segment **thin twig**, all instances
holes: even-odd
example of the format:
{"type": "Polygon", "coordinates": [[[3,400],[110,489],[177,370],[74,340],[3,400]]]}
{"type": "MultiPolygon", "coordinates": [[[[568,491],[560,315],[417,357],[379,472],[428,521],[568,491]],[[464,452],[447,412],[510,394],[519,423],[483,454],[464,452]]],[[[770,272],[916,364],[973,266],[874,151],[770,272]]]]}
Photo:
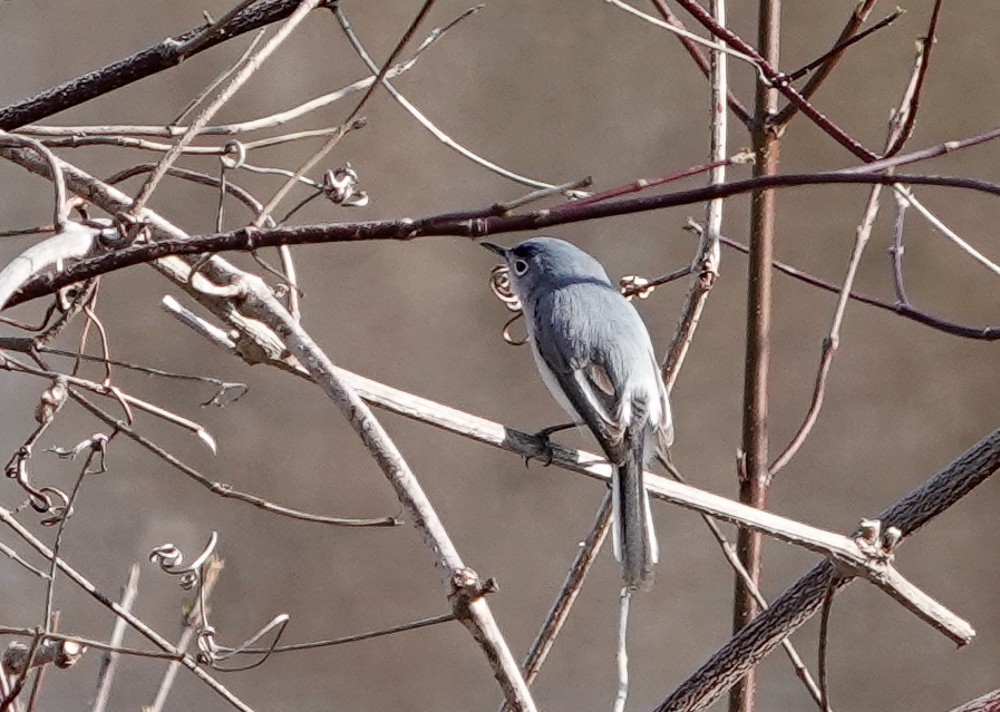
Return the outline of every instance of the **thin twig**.
{"type": "Polygon", "coordinates": [[[905,292],[902,268],[902,260],[904,252],[904,243],[903,245],[905,216],[908,203],[900,198],[898,194],[894,192],[896,210],[893,228],[893,242],[888,251],[890,255],[893,284],[897,304],[909,304],[909,300],[905,292]]]}
{"type": "MultiPolygon", "coordinates": [[[[858,36],[858,31],[867,19],[875,6],[877,0],[860,0],[856,5],[841,32],[832,50],[826,53],[820,58],[822,62],[817,70],[812,75],[801,91],[802,97],[807,100],[814,96],[839,62],[853,38],[858,36]]],[[[799,106],[790,101],[778,114],[774,121],[777,126],[786,126],[799,110],[799,106]]],[[[797,78],[798,71],[787,76],[788,81],[793,81],[797,78]]]]}
{"type": "MultiPolygon", "coordinates": [[[[678,39],[703,74],[708,78],[710,69],[708,62],[697,43],[683,35],[677,34],[678,39]]],[[[748,110],[731,90],[727,90],[727,103],[729,108],[741,123],[749,129],[752,119],[748,110]]],[[[667,24],[680,29],[686,29],[683,23],[671,10],[664,0],[652,0],[654,5],[667,24]]]]}
{"type": "Polygon", "coordinates": [[[629,681],[627,643],[627,628],[631,595],[631,591],[626,587],[621,590],[619,601],[619,610],[618,633],[616,651],[617,686],[612,708],[612,712],[624,712],[629,690],[629,681]]]}
{"type": "Polygon", "coordinates": [[[650,179],[642,178],[624,186],[621,186],[590,195],[572,202],[575,207],[606,201],[610,199],[633,193],[644,191],[654,187],[719,168],[735,165],[744,165],[753,163],[753,156],[751,152],[744,150],[730,157],[698,165],[662,176],[650,179]]]}
{"type": "MultiPolygon", "coordinates": [[[[718,276],[721,253],[719,239],[723,217],[724,200],[716,199],[708,202],[706,208],[706,229],[701,236],[697,253],[691,266],[693,276],[685,302],[678,320],[670,347],[662,362],[663,377],[668,393],[672,390],[691,344],[708,296],[718,276]]],[[[708,179],[711,186],[725,183],[728,125],[725,104],[728,87],[728,64],[725,53],[714,51],[709,54],[710,68],[709,74],[711,90],[709,107],[710,123],[710,162],[713,166],[708,179]]],[[[710,7],[719,25],[726,26],[726,6],[724,0],[713,0],[710,7]]]]}
{"type": "Polygon", "coordinates": [[[915,209],[947,238],[957,245],[964,252],[995,275],[1000,275],[1000,267],[967,242],[938,218],[920,202],[906,186],[895,186],[894,189],[897,196],[904,202],[915,209]]]}
{"type": "MultiPolygon", "coordinates": [[[[504,168],[484,158],[457,142],[435,125],[414,105],[410,102],[391,84],[382,77],[381,82],[391,96],[427,130],[446,146],[454,150],[464,157],[496,174],[513,181],[533,188],[544,189],[556,188],[555,185],[527,177],[504,168]]],[[[336,18],[349,42],[372,73],[378,72],[378,67],[360,41],[338,3],[332,9],[336,18]]]]}
{"type": "MultiPolygon", "coordinates": [[[[839,58],[848,47],[868,37],[891,24],[901,17],[907,11],[897,7],[894,12],[862,31],[855,34],[842,32],[841,38],[829,51],[795,71],[788,73],[787,78],[791,81],[796,81],[820,66],[839,58]]],[[[852,18],[864,19],[859,11],[863,6],[859,6],[853,13],[852,18]]],[[[803,89],[803,95],[809,98],[814,92],[803,89]]],[[[874,0],[867,4],[874,7],[874,0]]]]}
{"type": "MultiPolygon", "coordinates": [[[[102,658],[98,681],[97,692],[91,707],[91,712],[103,712],[106,708],[120,656],[117,652],[108,651],[102,658]]],[[[138,585],[140,569],[138,564],[132,564],[129,570],[128,578],[122,592],[119,605],[125,610],[131,612],[134,603],[138,592],[138,585]]],[[[109,643],[113,647],[120,647],[124,640],[127,624],[124,618],[117,617],[109,643]]]]}
{"type": "MultiPolygon", "coordinates": [[[[187,104],[169,124],[170,128],[176,128],[190,113],[238,70],[252,54],[255,49],[266,33],[266,29],[260,29],[253,38],[248,46],[236,61],[200,90],[198,94],[187,104]]],[[[244,8],[247,3],[241,3],[238,7],[231,10],[219,22],[230,21],[234,15],[244,8]]],[[[21,132],[30,133],[31,127],[24,127],[21,132]]],[[[187,52],[197,48],[189,46],[187,52]]],[[[203,33],[203,37],[208,35],[210,33],[203,33]]]]}
{"type": "Polygon", "coordinates": [[[883,157],[891,157],[900,151],[911,136],[914,128],[926,75],[929,68],[932,50],[936,42],[936,31],[942,5],[942,0],[935,0],[926,35],[921,41],[920,52],[922,59],[917,70],[913,90],[910,94],[905,111],[905,119],[895,139],[883,153],[883,157]]]}
{"type": "Polygon", "coordinates": [[[856,229],[854,243],[828,335],[823,341],[820,362],[815,381],[812,399],[806,415],[790,442],[769,467],[767,477],[769,484],[778,472],[792,459],[804,443],[818,418],[824,400],[827,378],[831,365],[833,356],[839,346],[841,328],[856,274],[865,248],[869,240],[879,206],[879,198],[882,186],[877,185],[872,187],[861,221],[856,229]]]}
{"type": "MultiPolygon", "coordinates": [[[[888,302],[863,293],[852,291],[848,297],[863,304],[883,310],[939,331],[964,338],[992,341],[1000,340],[1000,328],[976,327],[940,319],[906,304],[888,302]]],[[[780,261],[774,261],[773,265],[776,270],[804,283],[832,293],[840,293],[840,286],[819,278],[780,261]]],[[[749,248],[743,243],[723,236],[719,239],[723,245],[746,254],[749,248]]]]}
{"type": "Polygon", "coordinates": [[[188,144],[197,136],[202,127],[206,126],[211,119],[235,94],[292,33],[311,11],[320,4],[323,0],[301,0],[295,10],[272,37],[243,64],[214,99],[196,117],[171,150],[161,159],[156,168],[145,181],[130,209],[130,214],[137,218],[166,172],[188,144]]]}
{"type": "Polygon", "coordinates": [[[364,519],[333,517],[305,512],[278,505],[258,496],[236,490],[229,484],[212,480],[167,451],[132,428],[91,403],[71,388],[69,396],[91,413],[106,423],[115,427],[122,433],[214,494],[224,498],[237,500],[274,514],[304,521],[335,526],[399,526],[399,521],[393,517],[384,517],[364,519]]]}

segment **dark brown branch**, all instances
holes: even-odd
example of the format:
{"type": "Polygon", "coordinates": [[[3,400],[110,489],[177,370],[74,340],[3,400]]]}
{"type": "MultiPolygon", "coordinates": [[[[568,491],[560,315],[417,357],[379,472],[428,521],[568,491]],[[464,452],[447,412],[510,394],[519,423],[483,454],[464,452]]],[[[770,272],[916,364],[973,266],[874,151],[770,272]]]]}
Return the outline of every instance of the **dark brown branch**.
{"type": "MultiPolygon", "coordinates": [[[[788,80],[795,81],[805,76],[822,65],[829,67],[837,62],[847,48],[868,37],[893,23],[906,12],[898,7],[894,12],[857,34],[852,34],[856,29],[854,22],[858,19],[857,27],[864,18],[859,18],[859,10],[855,10],[847,26],[854,29],[842,31],[841,38],[833,48],[824,54],[795,71],[787,75],[788,80]]],[[[802,91],[803,97],[810,98],[815,91],[807,85],[802,91]]],[[[875,5],[873,1],[866,4],[870,6],[875,5]]],[[[817,78],[821,74],[817,72],[813,77],[817,78]]],[[[829,75],[829,68],[825,73],[829,75]]]]}
{"type": "Polygon", "coordinates": [[[1000,711],[1000,689],[998,689],[965,703],[958,707],[950,711],[952,712],[996,712],[1000,711]]]}
{"type": "MultiPolygon", "coordinates": [[[[835,564],[828,560],[814,567],[773,603],[771,608],[760,615],[728,642],[656,708],[656,712],[692,712],[706,708],[791,634],[818,612],[829,588],[835,595],[854,579],[840,577],[835,564]]],[[[898,527],[904,537],[908,537],[963,498],[992,475],[1000,465],[1000,428],[970,448],[924,484],[901,499],[878,515],[884,529],[890,526],[898,527]]]]}
{"type": "Polygon", "coordinates": [[[867,163],[879,157],[862,145],[841,128],[824,115],[797,90],[789,84],[786,77],[769,62],[753,47],[739,36],[727,28],[719,26],[708,12],[695,0],[676,0],[686,10],[714,36],[738,51],[754,58],[761,73],[767,81],[821,129],[854,155],[867,163]]]}
{"type": "MultiPolygon", "coordinates": [[[[959,188],[1000,196],[1000,184],[958,177],[896,174],[828,173],[774,175],[700,187],[674,193],[585,205],[575,209],[571,203],[565,207],[507,216],[492,215],[490,209],[472,212],[444,214],[417,219],[297,226],[260,229],[244,228],[234,231],[137,245],[78,262],[57,274],[39,277],[23,287],[6,306],[10,306],[53,293],[63,287],[85,279],[171,255],[188,255],[209,252],[244,251],[286,244],[290,245],[371,240],[406,240],[434,236],[477,237],[523,231],[685,205],[742,194],[757,189],[829,184],[890,185],[899,183],[959,188]]],[[[21,163],[46,176],[44,163],[32,163],[26,159],[21,163]]]]}
{"type": "MultiPolygon", "coordinates": [[[[752,191],[750,211],[750,243],[748,267],[746,338],[744,365],[743,411],[741,440],[743,456],[737,466],[739,501],[760,510],[766,507],[769,477],[768,400],[772,306],[772,270],[776,207],[776,191],[761,187],[752,191]]],[[[735,576],[732,625],[734,634],[751,622],[761,611],[753,593],[753,587],[760,588],[763,540],[761,533],[742,526],[737,532],[737,554],[750,580],[751,586],[740,576],[735,576]]],[[[755,157],[754,178],[770,178],[777,174],[781,148],[780,133],[774,130],[769,120],[777,111],[777,92],[765,83],[757,82],[753,128],[751,133],[755,157]]],[[[758,7],[758,43],[761,59],[773,67],[779,63],[780,0],[760,0],[758,7]]],[[[754,712],[756,699],[756,671],[751,667],[730,691],[729,712],[754,712]]]]}
{"type": "MultiPolygon", "coordinates": [[[[972,339],[989,341],[1000,340],[1000,328],[969,326],[937,318],[908,304],[892,303],[852,290],[849,295],[852,300],[893,313],[902,317],[951,335],[972,339]]],[[[839,286],[779,261],[773,263],[776,270],[808,284],[833,293],[839,293],[841,288],[839,286]]],[[[722,244],[746,254],[749,249],[747,245],[726,237],[719,237],[722,244]]]]}
{"type": "Polygon", "coordinates": [[[207,28],[200,27],[162,41],[126,58],[48,89],[33,97],[0,109],[0,128],[9,131],[48,117],[180,64],[185,59],[235,37],[281,20],[290,15],[299,4],[298,0],[263,0],[239,12],[221,32],[217,27],[203,38],[199,38],[207,28]]]}
{"type": "Polygon", "coordinates": [[[926,36],[921,42],[921,60],[917,70],[913,89],[909,97],[908,105],[901,110],[905,118],[892,145],[885,152],[883,157],[892,157],[901,150],[912,134],[920,101],[922,89],[930,63],[930,59],[933,47],[936,41],[936,30],[943,0],[936,0],[930,20],[926,36]]]}

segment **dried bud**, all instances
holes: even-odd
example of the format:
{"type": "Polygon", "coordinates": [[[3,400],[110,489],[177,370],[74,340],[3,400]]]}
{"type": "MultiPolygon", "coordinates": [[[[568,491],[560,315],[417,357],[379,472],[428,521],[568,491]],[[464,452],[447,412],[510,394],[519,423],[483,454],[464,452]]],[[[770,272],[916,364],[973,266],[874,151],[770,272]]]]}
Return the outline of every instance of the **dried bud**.
{"type": "Polygon", "coordinates": [[[631,301],[632,297],[637,297],[643,300],[647,299],[655,289],[655,285],[651,285],[650,281],[638,275],[626,275],[620,281],[620,290],[627,299],[631,301]]]}
{"type": "Polygon", "coordinates": [[[59,377],[55,379],[52,385],[43,392],[35,412],[35,420],[41,424],[47,424],[51,422],[55,415],[61,408],[66,401],[68,394],[68,385],[64,378],[59,377]]]}

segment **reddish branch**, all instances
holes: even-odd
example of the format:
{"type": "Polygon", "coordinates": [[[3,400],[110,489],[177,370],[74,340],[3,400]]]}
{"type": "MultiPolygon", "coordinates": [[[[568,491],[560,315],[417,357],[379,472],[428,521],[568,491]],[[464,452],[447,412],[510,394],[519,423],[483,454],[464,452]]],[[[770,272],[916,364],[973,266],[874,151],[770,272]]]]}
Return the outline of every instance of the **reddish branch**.
{"type": "MultiPolygon", "coordinates": [[[[776,207],[776,192],[766,186],[753,190],[751,202],[742,432],[743,457],[737,468],[740,502],[763,510],[766,506],[769,476],[768,397],[772,308],[772,270],[776,207]]],[[[737,554],[750,580],[750,584],[738,575],[735,579],[733,610],[733,633],[739,632],[759,614],[760,608],[753,594],[753,588],[760,586],[763,540],[760,533],[741,526],[737,532],[737,554]]],[[[777,174],[780,155],[780,134],[770,121],[777,111],[777,92],[762,82],[756,84],[754,121],[751,134],[755,157],[754,176],[769,179],[777,174]]],[[[772,66],[779,62],[780,0],[760,0],[758,15],[758,44],[761,58],[772,66]]],[[[731,689],[729,701],[730,712],[754,712],[756,697],[756,671],[752,667],[731,689]]]]}
{"type": "Polygon", "coordinates": [[[912,135],[926,74],[930,64],[931,53],[936,40],[936,29],[943,0],[936,0],[930,20],[926,36],[921,43],[921,62],[917,70],[913,88],[906,109],[905,119],[893,142],[886,150],[884,156],[891,157],[900,151],[912,135]]]}
{"type": "MultiPolygon", "coordinates": [[[[845,25],[833,49],[818,59],[819,69],[810,78],[802,90],[802,96],[808,100],[815,94],[839,62],[843,55],[848,45],[862,37],[856,34],[871,12],[877,0],[865,0],[857,5],[845,25]]],[[[786,125],[794,116],[798,109],[797,105],[790,103],[776,116],[775,123],[780,126],[786,125]]],[[[788,80],[794,81],[801,69],[788,75],[788,80]]],[[[805,70],[817,63],[815,62],[805,66],[805,70]]]]}
{"type": "MultiPolygon", "coordinates": [[[[684,205],[742,194],[756,189],[828,184],[892,184],[929,185],[966,189],[1000,196],[1000,184],[959,177],[893,174],[827,173],[775,175],[700,187],[678,192],[574,207],[572,203],[560,208],[513,215],[494,215],[490,209],[401,220],[295,226],[264,229],[243,228],[229,232],[140,244],[81,261],[56,274],[31,280],[6,306],[51,294],[63,286],[170,255],[186,255],[210,252],[243,251],[272,246],[370,240],[407,240],[432,236],[479,237],[513,232],[532,231],[547,227],[684,205]]],[[[46,176],[47,165],[24,158],[22,162],[46,176]]],[[[8,149],[7,156],[18,149],[8,149]]]]}
{"type": "MultiPolygon", "coordinates": [[[[689,38],[682,35],[676,36],[704,76],[709,77],[710,66],[708,61],[698,44],[689,38]]],[[[740,122],[750,128],[752,119],[748,110],[731,90],[727,89],[727,105],[740,122]]],[[[654,5],[665,22],[674,27],[687,30],[684,23],[672,12],[664,0],[653,0],[654,5]]]]}

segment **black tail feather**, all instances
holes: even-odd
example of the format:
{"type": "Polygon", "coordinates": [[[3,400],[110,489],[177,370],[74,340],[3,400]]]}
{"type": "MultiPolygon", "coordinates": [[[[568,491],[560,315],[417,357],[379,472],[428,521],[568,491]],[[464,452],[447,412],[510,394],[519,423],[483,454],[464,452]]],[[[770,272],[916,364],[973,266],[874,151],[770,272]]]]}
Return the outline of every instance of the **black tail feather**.
{"type": "Polygon", "coordinates": [[[616,489],[612,496],[615,504],[614,519],[625,586],[630,589],[648,590],[654,583],[653,558],[653,544],[650,540],[650,524],[647,519],[643,478],[642,447],[629,448],[624,461],[616,467],[613,485],[616,489]]]}

